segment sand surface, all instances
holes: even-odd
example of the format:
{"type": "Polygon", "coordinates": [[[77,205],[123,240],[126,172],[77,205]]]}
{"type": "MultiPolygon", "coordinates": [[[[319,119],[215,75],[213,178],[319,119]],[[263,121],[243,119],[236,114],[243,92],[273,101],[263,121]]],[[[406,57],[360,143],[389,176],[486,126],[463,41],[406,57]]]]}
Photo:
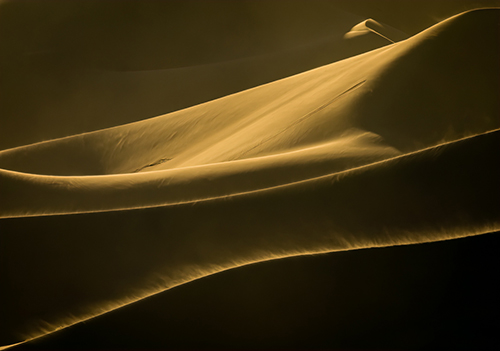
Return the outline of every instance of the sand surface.
{"type": "Polygon", "coordinates": [[[237,267],[294,256],[441,241],[500,231],[500,168],[497,161],[500,148],[500,46],[500,10],[491,8],[465,12],[411,35],[375,19],[363,19],[351,14],[338,23],[335,35],[239,57],[228,53],[218,61],[166,67],[129,67],[113,70],[98,61],[79,63],[76,75],[80,92],[54,106],[41,111],[38,121],[43,135],[59,138],[29,143],[36,135],[11,137],[0,152],[0,275],[3,281],[0,344],[7,346],[48,334],[197,279],[237,267]],[[56,127],[58,116],[75,113],[75,120],[91,114],[87,127],[75,125],[75,135],[63,136],[73,129],[56,127]],[[117,126],[92,131],[106,117],[117,126]],[[161,98],[177,94],[182,98],[161,98]]]}

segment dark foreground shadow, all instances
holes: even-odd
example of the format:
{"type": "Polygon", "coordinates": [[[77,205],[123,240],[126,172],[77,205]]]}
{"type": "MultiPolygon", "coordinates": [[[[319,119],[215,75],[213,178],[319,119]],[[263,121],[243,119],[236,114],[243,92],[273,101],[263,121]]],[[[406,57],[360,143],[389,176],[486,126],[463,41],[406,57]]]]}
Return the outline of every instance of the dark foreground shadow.
{"type": "Polygon", "coordinates": [[[469,238],[425,244],[344,252],[305,257],[298,257],[256,264],[210,276],[179,287],[158,295],[13,349],[18,350],[59,350],[76,349],[89,350],[124,349],[227,348],[232,349],[277,348],[287,349],[298,348],[386,348],[423,349],[447,347],[454,349],[483,349],[491,347],[498,341],[495,327],[499,324],[500,309],[497,301],[498,291],[494,278],[500,267],[498,256],[499,232],[469,238]]]}

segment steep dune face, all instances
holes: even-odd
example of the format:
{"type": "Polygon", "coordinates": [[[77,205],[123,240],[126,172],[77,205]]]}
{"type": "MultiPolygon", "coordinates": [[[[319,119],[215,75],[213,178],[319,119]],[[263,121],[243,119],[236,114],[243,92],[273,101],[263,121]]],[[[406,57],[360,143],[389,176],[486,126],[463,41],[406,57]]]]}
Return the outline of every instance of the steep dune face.
{"type": "Polygon", "coordinates": [[[404,41],[281,80],[149,120],[1,151],[0,166],[1,218],[0,275],[8,280],[10,289],[0,289],[0,299],[7,302],[1,325],[0,340],[3,345],[48,333],[197,278],[250,263],[296,255],[443,240],[500,230],[498,168],[499,132],[499,10],[478,10],[456,16],[404,41]],[[35,265],[24,263],[27,255],[35,265]]]}

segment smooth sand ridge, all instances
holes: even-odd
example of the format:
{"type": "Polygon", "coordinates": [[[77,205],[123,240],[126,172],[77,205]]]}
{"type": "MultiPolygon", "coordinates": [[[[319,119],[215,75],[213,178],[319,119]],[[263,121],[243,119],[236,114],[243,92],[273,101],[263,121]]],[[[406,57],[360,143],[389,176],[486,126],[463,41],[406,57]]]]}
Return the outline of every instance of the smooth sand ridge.
{"type": "MultiPolygon", "coordinates": [[[[498,150],[498,132],[488,133],[353,171],[280,187],[276,185],[349,169],[498,128],[498,83],[492,73],[497,71],[498,50],[491,43],[496,40],[499,10],[481,10],[460,15],[401,43],[215,101],[158,118],[101,131],[0,152],[0,165],[23,173],[4,171],[7,194],[19,216],[24,199],[16,204],[16,195],[39,197],[23,215],[44,214],[40,199],[53,195],[60,198],[50,204],[56,209],[72,195],[77,196],[68,213],[81,211],[81,204],[112,184],[113,197],[136,187],[161,185],[160,175],[170,177],[169,181],[189,189],[189,184],[197,184],[192,196],[209,187],[211,178],[231,191],[248,182],[243,191],[275,186],[271,189],[190,204],[137,210],[73,215],[1,219],[3,275],[26,295],[3,289],[0,296],[7,304],[1,341],[6,344],[24,340],[18,333],[33,336],[43,334],[199,277],[252,262],[300,254],[440,240],[498,230],[497,191],[494,185],[499,173],[492,150],[498,150]],[[48,177],[26,174],[109,174],[101,177],[48,177]],[[40,264],[33,266],[21,263],[27,255],[40,264]],[[257,175],[257,184],[239,173],[257,175]],[[26,288],[37,281],[44,282],[37,290],[26,288]],[[300,165],[312,165],[311,170],[298,171],[300,165]],[[272,173],[276,164],[274,179],[263,175],[272,173]],[[471,49],[463,53],[457,47],[471,49]],[[118,174],[136,171],[140,174],[118,174]]],[[[131,208],[145,206],[143,198],[131,208]]]]}
{"type": "Polygon", "coordinates": [[[0,191],[6,201],[0,202],[0,218],[118,210],[130,208],[158,206],[201,200],[267,188],[323,175],[394,156],[400,153],[396,150],[383,145],[378,145],[376,136],[356,131],[350,133],[332,142],[285,153],[242,160],[158,171],[130,174],[94,176],[44,176],[4,170],[0,169],[0,191]]]}

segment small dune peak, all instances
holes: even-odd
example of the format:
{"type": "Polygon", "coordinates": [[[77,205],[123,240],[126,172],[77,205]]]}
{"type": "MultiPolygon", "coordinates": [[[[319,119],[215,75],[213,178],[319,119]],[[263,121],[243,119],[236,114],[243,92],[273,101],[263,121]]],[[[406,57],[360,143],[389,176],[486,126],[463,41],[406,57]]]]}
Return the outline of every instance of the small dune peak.
{"type": "Polygon", "coordinates": [[[407,39],[409,36],[405,33],[397,29],[385,24],[380,23],[370,18],[359,23],[351,28],[352,29],[343,36],[347,39],[373,33],[393,43],[399,41],[407,39]]]}

